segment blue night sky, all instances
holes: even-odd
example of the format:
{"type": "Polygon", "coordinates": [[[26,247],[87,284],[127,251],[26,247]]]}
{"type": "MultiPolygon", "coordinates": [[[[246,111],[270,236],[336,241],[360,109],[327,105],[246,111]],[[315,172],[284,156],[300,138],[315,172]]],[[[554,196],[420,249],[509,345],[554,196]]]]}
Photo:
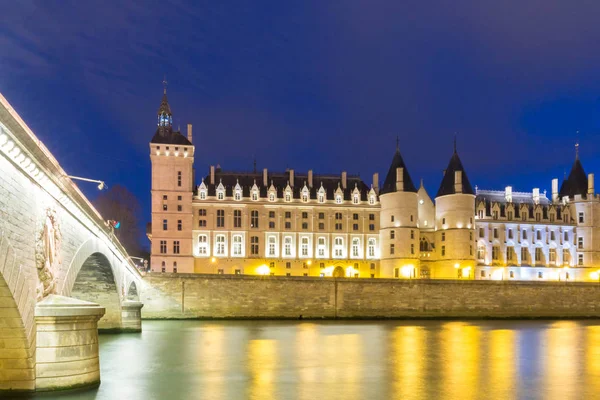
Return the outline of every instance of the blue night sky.
{"type": "MultiPolygon", "coordinates": [[[[574,158],[575,131],[580,131],[581,157],[586,172],[600,173],[597,151],[600,141],[600,1],[529,0],[503,1],[462,0],[427,2],[397,1],[208,1],[188,2],[150,1],[19,1],[4,8],[0,28],[0,90],[70,174],[102,179],[110,185],[123,184],[139,197],[146,221],[150,219],[150,167],[148,143],[156,130],[156,112],[161,99],[163,74],[167,76],[169,100],[176,125],[194,124],[197,182],[210,165],[219,163],[224,169],[250,170],[255,155],[259,169],[282,170],[359,173],[369,185],[374,171],[383,183],[399,135],[400,149],[415,183],[422,177],[431,196],[435,194],[452,151],[453,133],[458,132],[458,150],[472,184],[484,189],[501,189],[510,184],[519,192],[537,187],[550,191],[551,179],[569,172],[574,158]]],[[[94,185],[80,185],[92,199],[97,195],[94,185]]]]}

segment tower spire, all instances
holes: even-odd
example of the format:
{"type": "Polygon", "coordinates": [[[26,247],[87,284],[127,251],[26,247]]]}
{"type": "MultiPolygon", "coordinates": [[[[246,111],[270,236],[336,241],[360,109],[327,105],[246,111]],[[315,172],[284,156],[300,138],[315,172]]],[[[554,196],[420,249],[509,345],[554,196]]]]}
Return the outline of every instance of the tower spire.
{"type": "Polygon", "coordinates": [[[166,76],[167,75],[164,75],[162,83],[164,88],[163,94],[164,93],[166,96],[168,81],[167,83],[166,76]]]}
{"type": "Polygon", "coordinates": [[[397,134],[396,139],[396,151],[399,152],[399,137],[397,134]]]}
{"type": "Polygon", "coordinates": [[[579,131],[576,131],[576,139],[575,146],[576,160],[580,159],[579,158],[579,131]]]}
{"type": "Polygon", "coordinates": [[[454,153],[457,153],[457,135],[455,132],[454,137],[454,141],[453,145],[454,149],[454,153]]]}

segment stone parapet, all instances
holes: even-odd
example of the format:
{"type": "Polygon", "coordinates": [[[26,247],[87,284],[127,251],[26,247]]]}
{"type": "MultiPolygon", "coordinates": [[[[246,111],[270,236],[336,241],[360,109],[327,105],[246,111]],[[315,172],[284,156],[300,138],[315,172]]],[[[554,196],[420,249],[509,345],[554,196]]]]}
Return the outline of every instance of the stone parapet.
{"type": "Polygon", "coordinates": [[[63,390],[84,387],[92,387],[100,384],[100,374],[98,340],[98,320],[105,314],[105,309],[97,304],[76,299],[57,295],[51,295],[36,305],[35,319],[37,326],[36,347],[36,390],[43,391],[63,390]]]}

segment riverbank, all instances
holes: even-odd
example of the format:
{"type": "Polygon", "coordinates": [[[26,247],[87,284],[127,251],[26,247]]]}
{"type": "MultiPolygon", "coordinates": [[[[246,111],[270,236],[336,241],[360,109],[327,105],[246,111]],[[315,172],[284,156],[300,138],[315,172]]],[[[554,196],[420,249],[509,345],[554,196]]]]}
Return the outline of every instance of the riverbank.
{"type": "Polygon", "coordinates": [[[142,319],[403,319],[559,319],[600,318],[600,285],[592,283],[570,282],[491,281],[477,280],[420,280],[329,278],[227,275],[170,274],[149,274],[144,279],[144,286],[141,291],[141,300],[144,304],[142,319]]]}

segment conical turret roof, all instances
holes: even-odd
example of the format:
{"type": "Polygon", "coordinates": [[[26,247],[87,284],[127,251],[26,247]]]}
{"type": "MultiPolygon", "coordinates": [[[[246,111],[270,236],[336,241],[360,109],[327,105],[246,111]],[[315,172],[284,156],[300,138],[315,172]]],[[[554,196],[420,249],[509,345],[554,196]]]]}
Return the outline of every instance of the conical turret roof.
{"type": "Polygon", "coordinates": [[[587,195],[588,183],[588,179],[586,174],[580,161],[578,155],[573,164],[572,168],[568,177],[562,184],[559,193],[560,198],[567,196],[572,198],[576,195],[580,195],[584,196],[587,195]]]}
{"type": "Polygon", "coordinates": [[[475,194],[456,150],[455,148],[454,152],[446,169],[441,184],[437,193],[436,198],[445,195],[456,194],[455,189],[455,171],[462,171],[462,194],[475,194]]]}
{"type": "Polygon", "coordinates": [[[417,189],[414,184],[411,178],[407,168],[401,155],[398,146],[394,155],[389,169],[382,187],[381,186],[380,194],[384,194],[398,191],[397,190],[396,185],[396,174],[397,168],[403,168],[403,179],[404,191],[409,192],[417,192],[417,189]]]}

